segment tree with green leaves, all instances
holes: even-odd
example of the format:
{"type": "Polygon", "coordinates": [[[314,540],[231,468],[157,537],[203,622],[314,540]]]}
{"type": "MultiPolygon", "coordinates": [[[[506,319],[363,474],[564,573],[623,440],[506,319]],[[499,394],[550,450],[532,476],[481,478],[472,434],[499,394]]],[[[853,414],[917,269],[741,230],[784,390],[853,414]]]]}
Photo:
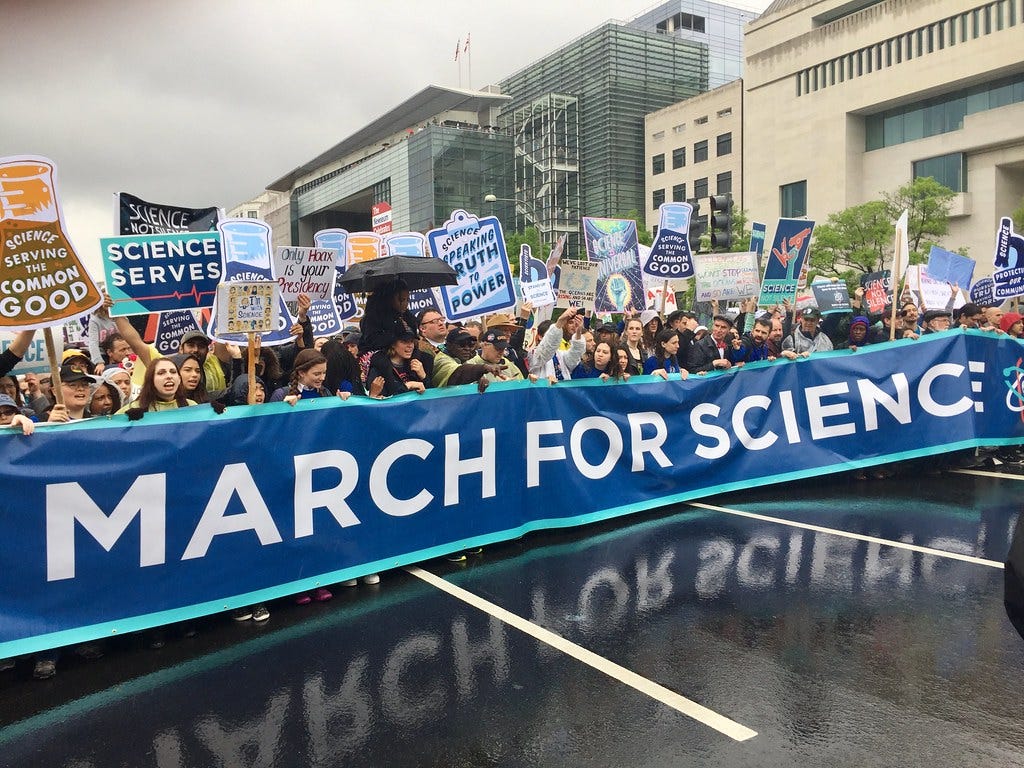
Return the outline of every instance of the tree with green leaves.
{"type": "Polygon", "coordinates": [[[1022,198],[1020,206],[1011,214],[1011,218],[1014,224],[1014,230],[1019,233],[1024,231],[1024,198],[1022,198]]]}
{"type": "Polygon", "coordinates": [[[816,227],[810,254],[810,276],[821,275],[843,279],[852,285],[856,285],[861,274],[882,270],[891,265],[895,224],[904,210],[908,210],[908,239],[911,265],[926,261],[932,245],[938,245],[949,230],[949,208],[956,193],[929,177],[917,178],[894,192],[884,194],[881,200],[874,200],[831,214],[825,222],[816,227]]]}

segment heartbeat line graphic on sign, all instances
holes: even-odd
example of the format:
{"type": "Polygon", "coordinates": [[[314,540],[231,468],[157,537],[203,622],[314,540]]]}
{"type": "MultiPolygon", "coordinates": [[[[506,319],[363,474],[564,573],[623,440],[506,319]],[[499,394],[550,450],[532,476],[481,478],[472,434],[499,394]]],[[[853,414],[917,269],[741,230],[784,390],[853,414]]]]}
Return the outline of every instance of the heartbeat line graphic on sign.
{"type": "Polygon", "coordinates": [[[139,296],[122,299],[114,299],[115,303],[122,302],[134,302],[143,303],[149,301],[168,299],[172,299],[180,300],[190,296],[193,297],[194,305],[198,307],[203,296],[215,296],[216,291],[199,291],[195,285],[190,291],[183,293],[176,291],[170,294],[146,296],[139,296]]]}

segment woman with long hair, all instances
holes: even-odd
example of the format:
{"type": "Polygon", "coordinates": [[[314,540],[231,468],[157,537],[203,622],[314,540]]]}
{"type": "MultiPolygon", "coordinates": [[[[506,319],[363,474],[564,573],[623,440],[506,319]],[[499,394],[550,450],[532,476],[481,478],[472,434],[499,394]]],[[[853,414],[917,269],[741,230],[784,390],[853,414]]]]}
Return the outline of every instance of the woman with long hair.
{"type": "Polygon", "coordinates": [[[174,361],[166,357],[159,357],[150,361],[146,368],[145,376],[139,395],[136,399],[119,410],[118,414],[137,409],[148,412],[168,410],[196,405],[196,402],[186,397],[182,384],[180,373],[174,361]]]}
{"type": "Polygon", "coordinates": [[[689,373],[680,364],[677,357],[680,345],[680,334],[672,328],[665,328],[659,332],[655,340],[654,353],[646,362],[644,368],[644,374],[659,376],[667,381],[670,374],[680,374],[681,378],[686,379],[689,373]]]}
{"type": "Polygon", "coordinates": [[[620,366],[619,355],[610,343],[606,341],[599,341],[595,346],[590,367],[584,367],[582,362],[572,371],[572,379],[599,378],[604,381],[614,378],[620,381],[623,377],[623,372],[620,366]]]}
{"type": "Polygon", "coordinates": [[[631,374],[642,374],[645,360],[649,356],[644,342],[645,328],[640,318],[631,318],[627,320],[623,334],[621,348],[625,349],[630,364],[624,370],[631,374]]]}
{"type": "Polygon", "coordinates": [[[417,336],[413,330],[399,331],[385,351],[379,352],[371,358],[367,376],[372,394],[378,387],[383,386],[379,394],[385,397],[412,391],[423,393],[428,383],[425,369],[421,361],[414,356],[417,336]]]}
{"type": "Polygon", "coordinates": [[[656,338],[663,328],[663,322],[655,310],[646,310],[641,313],[640,318],[642,326],[642,335],[641,342],[645,352],[649,355],[653,354],[655,347],[656,338]]]}
{"type": "Polygon", "coordinates": [[[300,399],[307,399],[321,397],[329,397],[332,393],[323,386],[327,370],[327,362],[325,357],[314,349],[304,349],[296,355],[290,379],[288,384],[275,390],[270,398],[270,402],[286,401],[293,405],[300,399]]]}
{"type": "Polygon", "coordinates": [[[182,381],[182,386],[188,398],[198,403],[208,403],[210,399],[206,389],[204,371],[198,357],[193,354],[176,354],[167,356],[177,365],[182,381]]]}

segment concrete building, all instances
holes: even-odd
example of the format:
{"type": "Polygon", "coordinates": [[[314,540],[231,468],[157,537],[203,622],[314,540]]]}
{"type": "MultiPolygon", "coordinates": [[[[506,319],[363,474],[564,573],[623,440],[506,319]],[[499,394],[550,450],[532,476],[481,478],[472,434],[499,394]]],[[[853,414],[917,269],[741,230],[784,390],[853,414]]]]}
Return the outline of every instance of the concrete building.
{"type": "Polygon", "coordinates": [[[264,221],[272,228],[272,247],[291,246],[290,200],[287,194],[277,191],[266,190],[254,198],[239,204],[227,212],[227,217],[238,218],[256,218],[264,221]]]}
{"type": "Polygon", "coordinates": [[[647,227],[656,233],[658,224],[658,207],[664,202],[683,202],[700,203],[699,218],[706,224],[709,214],[707,197],[732,192],[736,209],[743,209],[743,133],[742,128],[743,80],[736,81],[649,114],[645,119],[647,200],[644,208],[647,227]]]}
{"type": "Polygon", "coordinates": [[[513,160],[512,139],[497,128],[499,110],[510,99],[492,90],[472,91],[430,85],[317,157],[270,184],[268,190],[288,195],[291,244],[312,246],[314,233],[324,228],[339,227],[352,231],[371,230],[371,206],[384,201],[392,205],[394,231],[425,231],[443,224],[452,210],[462,208],[475,212],[480,211],[484,194],[511,197],[513,160]]]}
{"type": "Polygon", "coordinates": [[[1016,208],[1024,195],[1024,59],[1019,55],[1024,34],[1024,0],[776,0],[745,33],[744,205],[755,219],[772,221],[778,216],[804,216],[823,222],[829,213],[876,198],[920,176],[932,176],[957,192],[947,247],[965,246],[982,267],[990,262],[998,218],[1016,208]]]}

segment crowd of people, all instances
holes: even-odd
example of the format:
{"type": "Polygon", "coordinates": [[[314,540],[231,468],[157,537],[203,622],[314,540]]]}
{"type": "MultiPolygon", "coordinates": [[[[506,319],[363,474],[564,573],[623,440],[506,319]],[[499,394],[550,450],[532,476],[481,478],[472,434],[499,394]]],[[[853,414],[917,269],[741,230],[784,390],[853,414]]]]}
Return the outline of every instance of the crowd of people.
{"type": "MultiPolygon", "coordinates": [[[[429,307],[415,316],[408,310],[409,291],[401,279],[379,286],[369,297],[361,322],[330,338],[314,338],[307,314],[311,302],[301,296],[290,344],[249,348],[217,342],[198,329],[184,333],[178,341],[178,354],[163,356],[147,342],[126,317],[109,317],[110,299],[89,321],[87,346],[66,349],[59,365],[59,399],[48,376],[10,374],[29,349],[34,331],[20,332],[0,357],[0,426],[31,435],[38,422],[66,422],[121,413],[136,421],[148,412],[204,406],[220,411],[233,405],[285,402],[295,407],[302,399],[327,397],[381,399],[432,388],[475,384],[481,392],[494,382],[589,379],[622,384],[638,374],[675,380],[741,367],[748,363],[803,357],[836,349],[855,351],[860,347],[962,328],[985,330],[1021,338],[1022,315],[966,302],[959,308],[923,309],[910,293],[903,295],[896,313],[869,314],[860,288],[851,297],[852,311],[823,315],[812,305],[795,312],[788,302],[760,311],[754,298],[729,311],[720,311],[716,302],[707,316],[681,309],[664,316],[653,310],[627,311],[618,323],[600,322],[572,307],[528,330],[533,308],[524,302],[516,315],[501,312],[462,323],[448,322],[442,313],[429,307]],[[248,375],[248,356],[254,355],[255,380],[248,375]]],[[[34,674],[41,679],[55,675],[58,650],[36,656],[34,674]]],[[[235,610],[234,620],[263,622],[271,615],[264,604],[235,610]]],[[[325,587],[293,597],[298,604],[329,600],[333,594],[325,587]]],[[[1024,464],[1018,450],[1001,449],[998,460],[1024,464]]],[[[93,657],[102,651],[95,643],[77,648],[80,654],[93,657]]],[[[163,645],[163,633],[151,632],[150,645],[163,645]]],[[[364,577],[364,583],[379,583],[377,574],[364,577]]],[[[13,660],[0,660],[0,670],[13,666],[13,660]]],[[[465,560],[463,551],[450,559],[465,560]]],[[[357,586],[355,578],[342,585],[357,586]]]]}

